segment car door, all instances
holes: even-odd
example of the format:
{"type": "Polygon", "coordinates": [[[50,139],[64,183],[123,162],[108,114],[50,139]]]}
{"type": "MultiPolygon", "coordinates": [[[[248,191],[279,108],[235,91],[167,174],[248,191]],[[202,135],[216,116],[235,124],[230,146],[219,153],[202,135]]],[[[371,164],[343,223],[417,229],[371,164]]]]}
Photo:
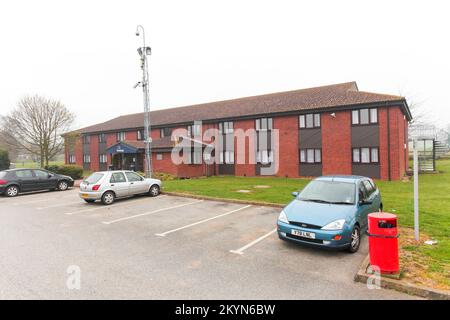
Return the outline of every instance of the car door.
{"type": "Polygon", "coordinates": [[[110,184],[111,188],[115,193],[117,198],[118,197],[124,197],[129,195],[129,183],[126,178],[123,172],[113,172],[110,179],[110,184]]]}
{"type": "Polygon", "coordinates": [[[362,229],[366,229],[367,228],[368,220],[368,214],[372,212],[372,203],[367,203],[371,200],[369,200],[369,195],[366,189],[363,181],[358,182],[358,217],[357,219],[360,223],[362,229]]]}
{"type": "Polygon", "coordinates": [[[149,188],[148,184],[144,181],[144,178],[137,174],[133,172],[125,172],[125,174],[129,182],[129,191],[130,195],[139,194],[147,192],[149,188]]]}
{"type": "Polygon", "coordinates": [[[43,190],[48,189],[55,188],[56,186],[54,182],[51,178],[48,172],[41,170],[33,170],[35,175],[37,179],[37,183],[38,187],[39,190],[43,190]]]}
{"type": "Polygon", "coordinates": [[[37,179],[34,175],[32,170],[30,169],[22,169],[20,170],[14,171],[21,189],[21,191],[31,191],[38,190],[39,188],[37,179]]]}

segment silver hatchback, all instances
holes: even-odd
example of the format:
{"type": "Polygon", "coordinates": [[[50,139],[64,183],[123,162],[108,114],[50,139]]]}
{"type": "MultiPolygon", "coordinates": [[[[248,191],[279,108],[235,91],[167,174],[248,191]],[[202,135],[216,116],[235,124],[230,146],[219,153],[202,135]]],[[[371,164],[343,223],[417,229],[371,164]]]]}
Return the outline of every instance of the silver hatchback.
{"type": "Polygon", "coordinates": [[[92,174],[80,184],[79,196],[87,202],[94,202],[99,199],[103,204],[108,205],[112,204],[117,198],[129,197],[134,195],[143,194],[147,194],[154,197],[160,193],[162,182],[157,179],[145,178],[132,171],[104,171],[100,172],[96,172],[92,174]]]}

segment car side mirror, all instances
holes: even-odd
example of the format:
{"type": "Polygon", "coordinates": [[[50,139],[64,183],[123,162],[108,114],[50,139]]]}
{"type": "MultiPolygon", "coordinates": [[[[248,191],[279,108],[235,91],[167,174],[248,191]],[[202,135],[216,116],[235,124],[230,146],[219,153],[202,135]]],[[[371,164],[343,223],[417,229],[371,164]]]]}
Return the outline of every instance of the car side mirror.
{"type": "Polygon", "coordinates": [[[53,176],[54,175],[49,173],[48,176],[48,178],[52,178],[53,176]]]}
{"type": "Polygon", "coordinates": [[[374,202],[371,200],[363,200],[365,199],[359,201],[359,205],[370,205],[374,202]]]}
{"type": "Polygon", "coordinates": [[[297,197],[299,194],[299,192],[292,192],[292,196],[295,197],[297,197]]]}

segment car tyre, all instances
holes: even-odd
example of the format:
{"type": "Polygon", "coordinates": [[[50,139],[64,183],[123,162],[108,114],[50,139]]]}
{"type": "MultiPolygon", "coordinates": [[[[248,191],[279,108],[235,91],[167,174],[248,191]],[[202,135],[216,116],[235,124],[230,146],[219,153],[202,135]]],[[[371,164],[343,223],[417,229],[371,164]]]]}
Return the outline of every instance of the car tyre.
{"type": "Polygon", "coordinates": [[[156,185],[152,185],[149,190],[149,195],[153,197],[154,197],[158,196],[160,192],[160,188],[159,186],[155,184],[156,185]]]}
{"type": "Polygon", "coordinates": [[[111,191],[106,191],[102,196],[101,200],[104,205],[111,205],[115,200],[115,194],[111,191]]]}
{"type": "Polygon", "coordinates": [[[14,197],[18,195],[19,193],[19,187],[16,185],[11,185],[7,187],[4,194],[9,197],[14,197]]]}
{"type": "Polygon", "coordinates": [[[84,199],[85,202],[89,203],[93,203],[96,201],[93,199],[84,199]]]}
{"type": "Polygon", "coordinates": [[[359,226],[355,225],[353,228],[351,236],[351,240],[348,250],[351,253],[355,253],[359,250],[361,239],[360,229],[359,226]]]}
{"type": "Polygon", "coordinates": [[[57,189],[60,191],[66,191],[68,189],[68,185],[67,181],[63,180],[59,182],[58,181],[57,189]]]}

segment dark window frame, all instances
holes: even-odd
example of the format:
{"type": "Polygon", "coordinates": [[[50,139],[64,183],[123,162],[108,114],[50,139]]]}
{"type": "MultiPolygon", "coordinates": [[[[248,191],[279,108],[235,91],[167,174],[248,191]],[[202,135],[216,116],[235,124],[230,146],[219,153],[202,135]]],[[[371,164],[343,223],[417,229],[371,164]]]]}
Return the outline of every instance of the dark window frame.
{"type": "Polygon", "coordinates": [[[85,135],[82,136],[83,144],[90,144],[90,135],[85,134],[85,135]]]}
{"type": "Polygon", "coordinates": [[[106,141],[106,134],[104,133],[100,133],[98,136],[98,142],[101,143],[105,143],[106,141]]]}
{"type": "Polygon", "coordinates": [[[260,131],[272,131],[273,129],[273,118],[271,117],[263,117],[255,119],[255,130],[259,132],[260,131]],[[262,128],[262,125],[264,119],[265,124],[265,128],[262,128]]]}
{"type": "Polygon", "coordinates": [[[116,141],[119,142],[126,140],[126,135],[125,131],[119,131],[117,132],[116,133],[116,141]],[[123,133],[123,139],[120,139],[120,137],[123,133]]]}
{"type": "Polygon", "coordinates": [[[300,114],[298,117],[298,128],[303,130],[306,129],[314,129],[321,128],[321,113],[308,113],[306,114],[300,114]],[[310,115],[312,116],[312,125],[311,127],[307,125],[307,116],[310,115]],[[301,120],[302,116],[304,119],[304,126],[301,126],[301,120]],[[318,116],[319,121],[319,125],[316,125],[316,116],[318,116]]]}
{"type": "Polygon", "coordinates": [[[137,139],[138,141],[142,141],[146,139],[144,139],[145,137],[145,133],[144,129],[141,129],[137,130],[137,139]]]}
{"type": "Polygon", "coordinates": [[[323,155],[322,152],[322,148],[300,148],[299,151],[298,156],[299,154],[299,163],[304,164],[322,164],[323,155]],[[308,162],[308,150],[313,150],[313,162],[308,162]],[[316,161],[316,150],[319,150],[320,152],[320,161],[316,161]],[[301,158],[301,152],[304,151],[305,153],[305,161],[302,161],[301,158]]]}
{"type": "Polygon", "coordinates": [[[373,108],[365,108],[355,109],[351,110],[351,125],[354,126],[363,126],[378,125],[379,123],[379,108],[377,107],[373,108]],[[368,123],[361,124],[361,110],[368,110],[368,123]],[[372,122],[371,110],[374,109],[376,110],[376,122],[372,122]],[[353,118],[353,112],[354,112],[357,111],[358,113],[358,123],[354,123],[353,118]]]}
{"type": "Polygon", "coordinates": [[[380,152],[379,147],[374,147],[365,146],[361,147],[352,147],[351,150],[351,154],[352,164],[359,165],[364,165],[379,164],[380,162],[380,152]],[[361,150],[366,148],[369,149],[369,162],[361,162],[362,157],[362,153],[361,150]],[[355,162],[354,159],[353,155],[354,149],[359,149],[359,162],[355,162]],[[372,158],[372,149],[377,149],[377,153],[378,157],[377,161],[373,161],[372,158]]]}

